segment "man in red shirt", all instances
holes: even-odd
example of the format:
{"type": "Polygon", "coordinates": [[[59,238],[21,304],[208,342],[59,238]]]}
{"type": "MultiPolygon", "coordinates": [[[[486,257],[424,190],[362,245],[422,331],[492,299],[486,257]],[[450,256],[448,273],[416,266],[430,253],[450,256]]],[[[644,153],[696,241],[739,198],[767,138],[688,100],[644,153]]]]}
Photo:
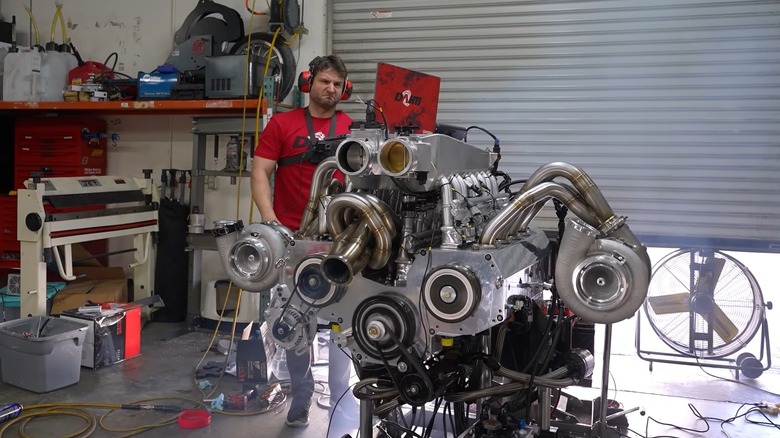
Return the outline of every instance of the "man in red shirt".
{"type": "MultiPolygon", "coordinates": [[[[263,221],[277,221],[292,230],[298,230],[305,206],[308,201],[312,177],[317,165],[311,162],[303,155],[312,143],[326,138],[348,133],[352,119],[345,113],[335,109],[346,87],[347,71],[341,59],[334,55],[314,58],[309,67],[310,75],[309,107],[274,115],[260,135],[253,162],[251,181],[253,199],[259,210],[263,221]],[[269,180],[274,171],[275,175],[272,203],[269,180]]],[[[292,388],[292,401],[288,412],[286,424],[291,427],[304,427],[308,425],[309,410],[314,389],[314,382],[309,364],[310,360],[309,353],[297,355],[287,350],[287,362],[292,388]]],[[[332,409],[338,400],[348,389],[351,361],[346,355],[331,343],[330,353],[329,381],[332,409]]],[[[343,397],[348,403],[352,397],[343,397]]]]}

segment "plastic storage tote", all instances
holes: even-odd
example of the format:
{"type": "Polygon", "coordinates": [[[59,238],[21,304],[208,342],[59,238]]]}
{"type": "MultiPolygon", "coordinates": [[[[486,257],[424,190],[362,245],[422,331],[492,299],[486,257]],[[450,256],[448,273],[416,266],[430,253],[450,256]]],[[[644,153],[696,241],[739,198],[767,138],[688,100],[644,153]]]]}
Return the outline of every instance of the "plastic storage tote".
{"type": "Polygon", "coordinates": [[[82,347],[89,324],[88,321],[78,321],[42,316],[35,316],[7,322],[0,324],[0,366],[2,370],[2,379],[5,383],[38,393],[48,392],[78,383],[80,376],[82,347]]]}

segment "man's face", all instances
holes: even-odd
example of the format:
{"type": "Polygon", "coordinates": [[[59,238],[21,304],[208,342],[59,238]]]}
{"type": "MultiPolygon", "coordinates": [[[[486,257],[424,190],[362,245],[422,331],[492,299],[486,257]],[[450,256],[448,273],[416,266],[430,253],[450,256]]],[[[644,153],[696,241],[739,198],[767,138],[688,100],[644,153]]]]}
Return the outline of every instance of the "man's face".
{"type": "Polygon", "coordinates": [[[335,108],[341,97],[343,90],[345,79],[332,69],[318,71],[313,81],[310,92],[310,101],[324,109],[330,109],[335,108]]]}

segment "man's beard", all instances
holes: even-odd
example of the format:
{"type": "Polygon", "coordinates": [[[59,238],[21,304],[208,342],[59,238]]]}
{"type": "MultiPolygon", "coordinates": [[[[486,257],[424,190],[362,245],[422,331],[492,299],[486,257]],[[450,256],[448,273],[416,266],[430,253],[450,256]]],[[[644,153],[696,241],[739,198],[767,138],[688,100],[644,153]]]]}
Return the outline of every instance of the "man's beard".
{"type": "Polygon", "coordinates": [[[327,110],[334,109],[338,103],[338,99],[334,98],[330,99],[320,96],[312,99],[314,102],[323,109],[327,110]]]}

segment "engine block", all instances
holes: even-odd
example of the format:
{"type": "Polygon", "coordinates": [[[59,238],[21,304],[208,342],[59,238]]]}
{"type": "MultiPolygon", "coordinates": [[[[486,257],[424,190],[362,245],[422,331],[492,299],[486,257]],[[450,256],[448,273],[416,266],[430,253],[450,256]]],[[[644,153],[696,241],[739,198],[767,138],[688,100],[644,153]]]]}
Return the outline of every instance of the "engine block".
{"type": "MultiPolygon", "coordinates": [[[[440,396],[463,401],[516,390],[510,384],[495,390],[484,374],[502,375],[518,384],[529,381],[528,376],[491,359],[490,350],[497,347],[480,336],[513,320],[525,302],[544,308],[550,295],[579,319],[597,323],[613,323],[633,316],[646,297],[651,267],[645,248],[630,230],[624,218],[614,213],[593,180],[579,167],[565,163],[550,163],[522,181],[514,181],[497,171],[497,154],[441,134],[386,137],[385,131],[358,126],[317,169],[299,231],[294,232],[276,223],[253,223],[245,227],[238,221],[219,221],[214,230],[224,267],[234,284],[249,292],[270,292],[270,307],[264,311],[275,342],[283,348],[306,352],[315,338],[318,318],[332,323],[336,344],[349,351],[359,366],[373,371],[361,375],[385,377],[394,384],[379,389],[376,382],[365,377],[354,393],[370,398],[380,413],[400,404],[421,405],[440,396]],[[557,238],[530,225],[545,203],[554,199],[577,217],[566,220],[565,231],[557,238]],[[370,389],[383,393],[386,398],[371,398],[364,392],[370,389]],[[335,169],[346,175],[343,183],[332,178],[335,169]],[[444,362],[452,371],[442,372],[444,362]],[[473,377],[476,369],[483,378],[473,377]]],[[[566,367],[537,375],[536,385],[566,386],[593,369],[591,353],[576,351],[562,354],[572,360],[566,367]]],[[[547,316],[561,323],[562,314],[547,316]]]]}

